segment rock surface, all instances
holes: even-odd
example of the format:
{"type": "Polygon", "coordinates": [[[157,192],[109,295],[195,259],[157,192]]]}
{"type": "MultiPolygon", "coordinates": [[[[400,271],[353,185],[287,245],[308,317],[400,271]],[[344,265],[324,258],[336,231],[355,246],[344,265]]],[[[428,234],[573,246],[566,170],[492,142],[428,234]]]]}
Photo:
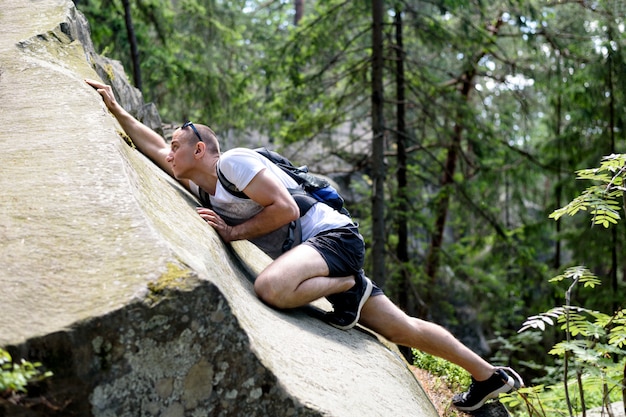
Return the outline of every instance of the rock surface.
{"type": "MultiPolygon", "coordinates": [[[[279,311],[267,307],[254,296],[251,279],[270,260],[246,241],[226,247],[217,236],[195,213],[193,197],[122,139],[119,127],[104,107],[98,94],[84,83],[83,78],[95,78],[112,68],[93,53],[85,21],[69,0],[0,0],[0,145],[4,151],[0,154],[0,287],[0,343],[15,357],[44,363],[55,375],[30,391],[32,401],[16,405],[0,398],[0,416],[357,416],[437,416],[436,411],[410,371],[396,353],[371,334],[355,329],[343,333],[309,316],[306,309],[279,311]]],[[[139,100],[134,113],[158,126],[158,114],[139,100]]]]}
{"type": "Polygon", "coordinates": [[[610,408],[610,413],[608,412],[607,407],[601,407],[587,411],[586,413],[586,417],[626,417],[626,405],[622,402],[616,402],[609,405],[608,408],[610,408]]]}

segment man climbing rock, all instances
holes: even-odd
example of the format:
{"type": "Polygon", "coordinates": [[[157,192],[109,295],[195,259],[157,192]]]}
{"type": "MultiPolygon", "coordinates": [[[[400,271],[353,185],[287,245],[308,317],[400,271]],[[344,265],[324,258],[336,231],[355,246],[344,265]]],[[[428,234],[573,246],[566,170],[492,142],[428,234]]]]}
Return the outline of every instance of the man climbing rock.
{"type": "Polygon", "coordinates": [[[315,204],[303,214],[288,190],[298,184],[273,163],[253,150],[237,148],[221,153],[217,137],[208,126],[187,122],[173,133],[170,145],[160,136],[137,120],[118,104],[110,87],[94,80],[86,80],[102,97],[106,105],[139,150],[198,197],[204,206],[197,209],[199,215],[227,242],[244,239],[252,241],[274,259],[255,279],[254,289],[258,297],[270,306],[281,309],[303,306],[325,296],[334,307],[325,317],[325,321],[345,331],[358,323],[397,344],[414,348],[445,359],[466,369],[474,379],[468,391],[454,397],[453,404],[461,411],[477,410],[489,399],[520,386],[522,380],[512,370],[494,367],[464,345],[441,326],[404,314],[363,272],[365,246],[357,227],[349,217],[324,204],[315,204]],[[302,243],[290,248],[284,247],[291,225],[297,219],[301,225],[302,243]],[[218,163],[220,172],[244,194],[245,198],[235,196],[226,190],[218,178],[218,163]]]}

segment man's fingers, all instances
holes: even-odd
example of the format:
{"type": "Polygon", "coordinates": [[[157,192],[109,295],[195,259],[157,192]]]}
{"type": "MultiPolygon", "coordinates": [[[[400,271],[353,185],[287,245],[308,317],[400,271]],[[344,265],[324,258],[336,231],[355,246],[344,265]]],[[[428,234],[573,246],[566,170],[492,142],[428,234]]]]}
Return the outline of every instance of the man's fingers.
{"type": "Polygon", "coordinates": [[[203,217],[209,215],[215,215],[215,212],[209,209],[201,207],[197,207],[196,209],[198,214],[202,216],[203,217]]]}
{"type": "Polygon", "coordinates": [[[105,87],[105,85],[95,80],[89,79],[85,79],[85,82],[93,88],[97,90],[105,87]]]}
{"type": "Polygon", "coordinates": [[[85,79],[85,82],[97,91],[101,96],[106,106],[110,109],[115,103],[115,98],[112,91],[111,87],[95,80],[85,79]]]}
{"type": "Polygon", "coordinates": [[[215,229],[218,233],[225,241],[230,242],[231,240],[230,234],[231,236],[232,227],[226,224],[222,218],[216,213],[212,210],[205,208],[201,207],[197,207],[196,210],[202,219],[206,221],[209,225],[215,229]]]}
{"type": "Polygon", "coordinates": [[[105,94],[108,98],[112,98],[112,93],[111,95],[112,90],[110,86],[94,80],[89,79],[85,79],[85,82],[100,93],[101,95],[105,96],[105,94]]]}
{"type": "Polygon", "coordinates": [[[202,207],[198,207],[199,208],[196,208],[197,212],[200,216],[202,218],[206,221],[212,224],[216,224],[217,219],[220,217],[216,215],[214,211],[202,207]]]}

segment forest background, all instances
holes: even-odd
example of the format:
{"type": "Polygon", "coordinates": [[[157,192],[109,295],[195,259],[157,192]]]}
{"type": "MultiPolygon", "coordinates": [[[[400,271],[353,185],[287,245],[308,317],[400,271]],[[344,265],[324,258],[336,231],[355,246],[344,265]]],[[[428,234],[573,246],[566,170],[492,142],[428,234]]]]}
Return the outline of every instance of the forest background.
{"type": "Polygon", "coordinates": [[[564,362],[546,352],[564,336],[557,325],[540,333],[518,332],[527,318],[563,304],[568,282],[555,285],[547,280],[575,265],[584,265],[603,283],[592,290],[575,287],[570,302],[610,314],[622,308],[625,271],[624,222],[616,222],[618,209],[603,222],[590,215],[550,218],[551,214],[580,195],[591,182],[576,180],[576,171],[599,166],[603,156],[625,152],[626,65],[625,2],[610,0],[433,0],[429,1],[269,0],[74,0],[90,22],[94,44],[101,54],[121,61],[146,100],[155,103],[164,121],[179,124],[187,119],[211,125],[220,136],[263,136],[279,151],[295,143],[288,156],[297,163],[315,165],[307,151],[313,142],[324,149],[318,159],[342,161],[328,175],[342,181],[350,209],[368,243],[366,272],[408,313],[437,321],[482,355],[519,370],[529,383],[553,382],[564,362]]]}

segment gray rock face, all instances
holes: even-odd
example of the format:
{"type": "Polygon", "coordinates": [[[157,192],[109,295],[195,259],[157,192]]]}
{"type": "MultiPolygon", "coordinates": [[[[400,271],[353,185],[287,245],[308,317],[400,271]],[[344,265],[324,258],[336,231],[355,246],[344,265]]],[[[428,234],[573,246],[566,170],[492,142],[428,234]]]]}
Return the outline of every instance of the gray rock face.
{"type": "MultiPolygon", "coordinates": [[[[0,398],[0,416],[403,416],[437,416],[436,411],[403,361],[374,335],[356,330],[341,332],[308,315],[306,309],[279,311],[267,307],[254,296],[251,280],[270,260],[247,241],[228,246],[195,214],[195,201],[188,193],[122,139],[120,128],[104,107],[99,95],[83,82],[83,78],[98,78],[104,61],[93,53],[86,23],[69,0],[0,0],[0,126],[0,191],[0,307],[0,343],[15,357],[44,363],[55,375],[31,390],[32,403],[16,405],[0,398]]],[[[134,108],[139,118],[157,117],[127,85],[125,80],[117,87],[120,101],[134,108]]]]}
{"type": "Polygon", "coordinates": [[[595,409],[589,410],[585,413],[587,417],[626,417],[626,405],[622,402],[616,402],[604,407],[599,407],[595,409]],[[610,413],[608,412],[610,408],[610,413]]]}

